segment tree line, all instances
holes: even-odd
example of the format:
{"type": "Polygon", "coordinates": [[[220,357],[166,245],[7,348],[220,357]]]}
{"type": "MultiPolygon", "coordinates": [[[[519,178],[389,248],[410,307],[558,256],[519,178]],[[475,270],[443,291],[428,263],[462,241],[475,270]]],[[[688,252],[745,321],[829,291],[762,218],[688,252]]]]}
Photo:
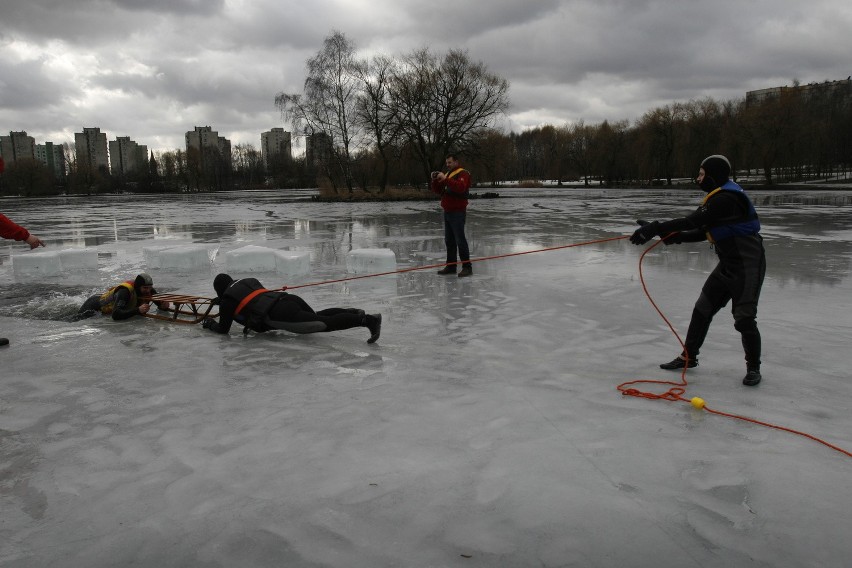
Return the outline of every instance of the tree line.
{"type": "Polygon", "coordinates": [[[320,187],[342,196],[361,190],[375,194],[385,194],[389,188],[426,188],[432,170],[441,169],[446,153],[459,153],[478,186],[499,186],[509,180],[534,184],[542,180],[594,184],[608,187],[669,185],[696,176],[697,165],[705,155],[724,152],[740,175],[760,176],[766,185],[810,179],[847,178],[852,164],[852,88],[849,81],[783,88],[759,100],[740,99],[720,101],[709,98],[672,103],[650,110],[632,123],[626,120],[541,126],[518,133],[505,133],[496,126],[509,107],[508,82],[458,49],[439,55],[424,47],[398,57],[378,55],[366,60],[358,57],[354,44],[337,30],[325,38],[322,48],[306,62],[306,79],[301,93],[278,93],[273,101],[284,119],[307,144],[303,157],[273,156],[265,164],[260,151],[250,144],[236,144],[229,157],[219,155],[216,149],[153,152],[148,163],[126,175],[116,176],[105,170],[91,171],[77,164],[72,146],[63,145],[69,175],[60,182],[39,162],[27,159],[8,165],[0,180],[0,194],[35,195],[92,193],[126,191],[174,193],[269,187],[280,188],[320,187]]]}
{"type": "Polygon", "coordinates": [[[701,159],[709,154],[724,153],[739,174],[759,177],[765,185],[814,179],[848,178],[852,164],[852,90],[847,82],[839,88],[783,89],[763,100],[748,102],[744,99],[720,101],[709,98],[674,103],[650,110],[631,125],[627,120],[588,125],[581,122],[571,125],[541,127],[506,137],[496,133],[482,145],[480,181],[510,179],[582,180],[607,186],[633,186],[670,185],[679,178],[694,179],[701,159]]]}
{"type": "Polygon", "coordinates": [[[846,81],[778,89],[761,98],[718,101],[711,98],[673,103],[650,110],[632,124],[626,120],[541,126],[519,133],[504,133],[494,126],[508,107],[508,81],[489,72],[482,63],[472,61],[464,51],[452,50],[439,57],[423,47],[399,58],[379,55],[367,60],[358,58],[354,45],[339,31],[328,36],[319,52],[306,62],[306,77],[302,93],[279,93],[275,101],[283,116],[294,128],[327,143],[317,174],[336,193],[351,193],[355,187],[382,193],[389,187],[423,187],[428,183],[430,170],[439,169],[447,152],[461,153],[477,184],[496,187],[508,180],[554,180],[558,183],[581,180],[587,185],[624,186],[671,185],[675,179],[692,179],[703,156],[724,152],[737,171],[761,177],[766,184],[819,178],[846,177],[852,165],[852,82],[846,81]]]}

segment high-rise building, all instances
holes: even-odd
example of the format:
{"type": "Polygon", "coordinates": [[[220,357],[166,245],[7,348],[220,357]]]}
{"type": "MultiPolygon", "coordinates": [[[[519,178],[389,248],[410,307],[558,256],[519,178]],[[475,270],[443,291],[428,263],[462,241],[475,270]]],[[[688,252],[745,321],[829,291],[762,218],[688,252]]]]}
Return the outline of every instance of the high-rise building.
{"type": "Polygon", "coordinates": [[[8,136],[0,136],[0,154],[8,166],[18,160],[27,159],[35,159],[35,141],[33,137],[28,136],[24,130],[20,132],[10,132],[8,136]]]}
{"type": "Polygon", "coordinates": [[[193,131],[186,132],[185,137],[187,155],[196,152],[203,165],[211,150],[215,149],[228,167],[231,167],[232,162],[231,157],[231,144],[229,140],[223,137],[219,137],[217,131],[213,131],[210,126],[200,127],[196,126],[193,131]]]}
{"type": "Polygon", "coordinates": [[[328,164],[331,160],[332,156],[332,145],[331,138],[326,132],[318,132],[306,136],[306,155],[305,153],[306,163],[310,166],[317,167],[328,164]]]}
{"type": "Polygon", "coordinates": [[[232,168],[232,154],[231,141],[223,137],[218,137],[217,142],[217,148],[221,157],[224,161],[228,169],[232,168]]]}
{"type": "Polygon", "coordinates": [[[274,163],[275,159],[292,160],[291,133],[281,128],[277,127],[261,134],[261,152],[264,165],[268,170],[270,163],[274,163]]]}
{"type": "Polygon", "coordinates": [[[196,126],[193,131],[186,132],[185,136],[187,153],[190,149],[194,149],[200,152],[203,148],[216,147],[218,142],[218,132],[211,130],[213,129],[209,126],[200,127],[196,126]]]}
{"type": "Polygon", "coordinates": [[[36,159],[46,165],[52,172],[56,179],[64,179],[66,175],[66,168],[64,150],[62,145],[47,142],[44,144],[38,144],[35,146],[36,154],[36,159]]]}
{"type": "Polygon", "coordinates": [[[100,128],[84,128],[82,133],[75,133],[75,141],[78,170],[85,169],[93,171],[100,170],[104,172],[109,172],[109,159],[106,133],[100,132],[100,128]]]}
{"type": "Polygon", "coordinates": [[[128,137],[117,137],[115,141],[110,141],[109,144],[111,171],[113,175],[124,175],[133,172],[144,172],[147,165],[147,146],[138,144],[128,137]]]}

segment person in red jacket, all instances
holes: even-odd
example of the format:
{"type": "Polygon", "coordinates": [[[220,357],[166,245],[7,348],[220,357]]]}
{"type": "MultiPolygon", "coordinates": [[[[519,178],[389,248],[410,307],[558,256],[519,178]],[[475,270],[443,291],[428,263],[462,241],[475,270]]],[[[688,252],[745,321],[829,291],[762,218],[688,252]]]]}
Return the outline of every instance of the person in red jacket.
{"type": "MultiPolygon", "coordinates": [[[[0,237],[7,239],[12,239],[18,241],[24,241],[33,249],[39,246],[45,246],[43,242],[37,237],[30,234],[28,230],[23,227],[18,225],[9,219],[4,215],[0,213],[0,237]]],[[[8,339],[0,337],[0,346],[9,344],[8,339]]],[[[0,156],[0,173],[2,173],[4,166],[2,158],[0,156]]]]}
{"type": "Polygon", "coordinates": [[[457,259],[462,262],[462,269],[459,273],[458,277],[467,277],[472,275],[472,266],[470,262],[469,246],[464,231],[471,179],[470,173],[460,166],[459,160],[455,154],[448,154],[445,160],[447,172],[432,172],[431,191],[441,196],[441,206],[444,211],[445,242],[447,249],[447,266],[438,271],[438,275],[456,274],[457,259]]]}
{"type": "Polygon", "coordinates": [[[0,237],[7,239],[26,242],[32,250],[37,247],[46,245],[37,236],[30,234],[28,230],[23,227],[18,225],[2,214],[0,214],[0,237]]]}

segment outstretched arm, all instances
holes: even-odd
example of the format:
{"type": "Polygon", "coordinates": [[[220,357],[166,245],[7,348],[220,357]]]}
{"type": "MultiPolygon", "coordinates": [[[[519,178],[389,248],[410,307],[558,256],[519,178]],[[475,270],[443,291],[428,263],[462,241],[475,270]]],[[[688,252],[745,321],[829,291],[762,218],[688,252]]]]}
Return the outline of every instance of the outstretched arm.
{"type": "Polygon", "coordinates": [[[222,334],[228,334],[233,323],[233,315],[236,309],[237,304],[229,298],[225,298],[219,305],[219,311],[218,322],[212,318],[206,318],[202,324],[204,328],[222,334]]]}
{"type": "Polygon", "coordinates": [[[0,237],[25,242],[33,249],[39,246],[46,246],[37,236],[30,234],[28,230],[12,221],[4,215],[0,214],[0,237]]]}
{"type": "Polygon", "coordinates": [[[144,311],[135,305],[130,303],[130,291],[123,287],[120,287],[115,293],[115,302],[112,314],[112,319],[117,321],[124,320],[139,314],[147,312],[148,304],[143,304],[145,307],[144,311]]]}

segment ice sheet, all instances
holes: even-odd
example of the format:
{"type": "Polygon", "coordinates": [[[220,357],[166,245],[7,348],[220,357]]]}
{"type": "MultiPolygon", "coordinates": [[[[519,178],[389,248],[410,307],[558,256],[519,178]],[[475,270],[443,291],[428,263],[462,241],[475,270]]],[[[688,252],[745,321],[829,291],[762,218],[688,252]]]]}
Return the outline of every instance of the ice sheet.
{"type": "Polygon", "coordinates": [[[393,250],[382,248],[365,248],[349,251],[347,258],[347,271],[356,274],[374,274],[396,270],[396,257],[393,250]]]}
{"type": "MultiPolygon", "coordinates": [[[[300,202],[283,192],[251,192],[249,207],[244,194],[179,197],[148,220],[132,213],[88,225],[83,240],[101,255],[96,274],[19,279],[7,261],[24,247],[5,241],[0,249],[0,334],[12,342],[0,351],[0,566],[506,566],[839,567],[849,565],[852,458],[798,435],[693,409],[686,403],[623,397],[616,385],[634,379],[678,381],[656,367],[679,351],[677,340],[646,299],[637,275],[641,248],[620,240],[476,262],[472,279],[447,278],[429,270],[408,272],[372,286],[369,279],[312,285],[346,277],[346,253],[357,248],[389,248],[401,269],[431,264],[443,258],[443,229],[437,203],[335,204],[300,202]],[[144,268],[143,248],[154,246],[157,234],[191,235],[197,246],[233,249],[250,244],[277,250],[299,246],[311,252],[311,273],[298,277],[262,274],[266,287],[286,284],[316,309],[348,305],[384,315],[381,340],[368,346],[364,329],[301,336],[285,333],[218,336],[197,327],[145,319],[117,323],[103,317],[72,324],[55,317],[77,301],[144,268]]],[[[714,321],[698,367],[687,375],[686,397],[701,396],[709,407],[808,433],[852,450],[849,373],[852,191],[800,195],[801,212],[792,192],[756,193],[769,265],[758,317],[764,344],[764,382],[754,389],[742,386],[742,349],[727,309],[714,321]]],[[[667,218],[693,210],[702,195],[696,192],[590,191],[523,193],[513,198],[472,201],[467,225],[473,258],[580,244],[629,234],[636,218],[667,218]]],[[[705,244],[654,248],[643,265],[647,288],[681,334],[703,282],[715,263],[713,250],[705,244]]],[[[111,198],[99,196],[97,204],[0,199],[0,209],[61,251],[69,226],[111,198]]],[[[158,271],[158,290],[211,296],[213,276],[226,265],[220,255],[210,266],[190,273],[158,271]]],[[[645,389],[662,392],[670,385],[646,385],[645,389]]]]}
{"type": "Polygon", "coordinates": [[[224,252],[225,269],[230,273],[274,272],[296,276],[308,274],[310,270],[310,252],[284,251],[256,245],[248,245],[224,252]]]}

